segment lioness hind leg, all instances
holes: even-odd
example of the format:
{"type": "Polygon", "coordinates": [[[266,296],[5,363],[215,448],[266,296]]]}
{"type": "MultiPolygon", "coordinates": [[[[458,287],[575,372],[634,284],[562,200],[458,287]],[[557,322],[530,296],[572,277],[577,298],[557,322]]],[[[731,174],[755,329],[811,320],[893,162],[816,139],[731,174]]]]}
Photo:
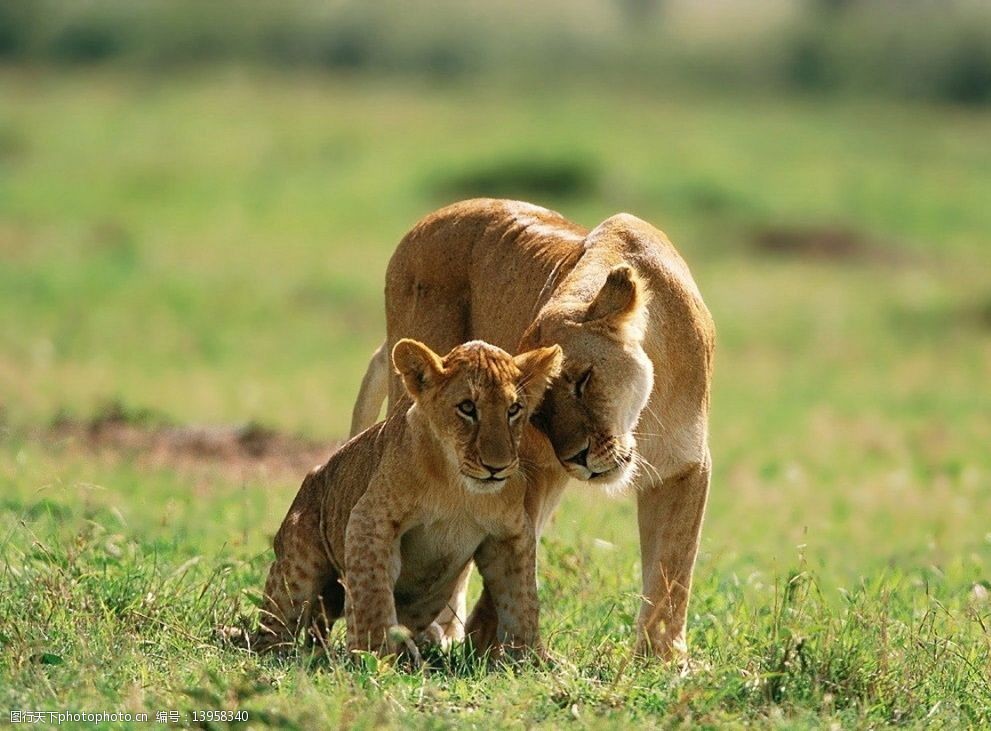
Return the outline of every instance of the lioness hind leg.
{"type": "Polygon", "coordinates": [[[389,374],[390,370],[386,344],[384,341],[373,354],[363,378],[353,410],[349,437],[353,437],[376,422],[382,405],[388,393],[389,374]]]}

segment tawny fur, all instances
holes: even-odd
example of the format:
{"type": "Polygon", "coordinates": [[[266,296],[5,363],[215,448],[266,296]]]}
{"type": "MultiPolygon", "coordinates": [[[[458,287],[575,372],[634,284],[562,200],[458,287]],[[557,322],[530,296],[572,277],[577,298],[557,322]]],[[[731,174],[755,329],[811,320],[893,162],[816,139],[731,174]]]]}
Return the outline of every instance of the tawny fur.
{"type": "MultiPolygon", "coordinates": [[[[667,658],[685,653],[685,618],[709,484],[710,467],[707,428],[715,328],[686,264],[662,232],[630,214],[617,214],[589,231],[548,210],[515,201],[481,199],[461,202],[426,216],[402,239],[389,264],[386,279],[387,341],[371,362],[355,406],[352,431],[363,429],[377,413],[387,392],[391,404],[403,395],[398,379],[389,379],[383,355],[399,338],[414,337],[439,350],[474,337],[510,350],[558,343],[565,354],[562,374],[552,385],[535,421],[551,440],[559,465],[557,480],[548,480],[542,495],[531,500],[531,519],[540,532],[568,476],[609,486],[636,486],[643,572],[643,602],[638,621],[638,651],[667,658]]],[[[460,636],[464,580],[442,619],[450,636],[460,636]]],[[[479,634],[492,636],[494,615],[485,594],[470,623],[479,634]]]]}
{"type": "Polygon", "coordinates": [[[538,613],[535,578],[535,530],[525,505],[529,488],[544,493],[539,466],[554,461],[549,445],[527,422],[561,364],[557,346],[537,349],[514,358],[499,349],[477,341],[459,346],[442,359],[418,342],[406,340],[392,348],[394,364],[410,398],[388,419],[360,433],[306,477],[274,540],[276,559],[268,574],[260,630],[253,643],[259,650],[292,643],[304,627],[323,642],[335,620],[346,615],[348,648],[393,653],[405,648],[397,624],[416,634],[427,630],[454,593],[464,569],[473,559],[481,572],[487,594],[492,597],[498,629],[492,643],[500,649],[535,648],[538,643],[538,613]],[[518,450],[523,432],[530,431],[524,452],[518,450]]]}

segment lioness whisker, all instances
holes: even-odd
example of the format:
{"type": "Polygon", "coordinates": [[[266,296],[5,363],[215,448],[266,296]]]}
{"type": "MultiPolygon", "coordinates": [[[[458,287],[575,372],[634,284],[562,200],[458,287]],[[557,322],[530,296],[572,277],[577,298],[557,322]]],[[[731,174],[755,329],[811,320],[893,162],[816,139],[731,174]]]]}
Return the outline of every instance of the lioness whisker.
{"type": "Polygon", "coordinates": [[[636,451],[635,456],[636,466],[646,468],[650,471],[649,472],[657,482],[661,482],[662,480],[659,472],[643,455],[636,451]]]}

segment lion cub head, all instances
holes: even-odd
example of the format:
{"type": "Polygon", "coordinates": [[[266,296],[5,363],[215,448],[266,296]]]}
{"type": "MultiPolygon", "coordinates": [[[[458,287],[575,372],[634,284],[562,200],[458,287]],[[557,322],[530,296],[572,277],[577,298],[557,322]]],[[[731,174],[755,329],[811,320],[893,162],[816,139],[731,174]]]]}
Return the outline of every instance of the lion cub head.
{"type": "Polygon", "coordinates": [[[396,344],[392,353],[393,363],[417,409],[422,412],[439,442],[446,448],[449,460],[457,467],[469,492],[492,493],[499,491],[519,467],[518,448],[523,429],[532,413],[539,405],[550,381],[558,375],[561,365],[561,350],[557,345],[536,349],[514,357],[496,347],[480,341],[473,341],[456,347],[442,358],[417,340],[403,339],[396,344]]]}

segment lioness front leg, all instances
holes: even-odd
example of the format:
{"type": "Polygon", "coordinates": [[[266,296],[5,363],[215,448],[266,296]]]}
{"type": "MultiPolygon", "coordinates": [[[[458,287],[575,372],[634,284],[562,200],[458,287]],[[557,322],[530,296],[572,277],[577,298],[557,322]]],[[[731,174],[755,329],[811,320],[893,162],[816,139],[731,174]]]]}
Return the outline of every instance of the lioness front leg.
{"type": "Polygon", "coordinates": [[[704,461],[691,467],[682,474],[658,484],[647,485],[638,492],[638,517],[641,545],[644,598],[637,624],[638,637],[637,650],[639,654],[657,656],[663,659],[675,659],[687,654],[685,634],[686,618],[694,565],[699,546],[704,511],[709,487],[710,463],[707,455],[704,461]]]}
{"type": "Polygon", "coordinates": [[[499,623],[495,607],[487,585],[483,585],[482,591],[467,620],[465,630],[466,638],[477,652],[484,653],[495,648],[497,644],[497,636],[499,623]]]}
{"type": "Polygon", "coordinates": [[[390,636],[390,630],[398,624],[394,595],[394,587],[400,568],[398,536],[394,527],[396,523],[380,511],[362,510],[360,504],[352,512],[346,531],[345,543],[347,644],[349,651],[370,651],[380,654],[393,654],[402,651],[403,645],[390,636]]]}
{"type": "Polygon", "coordinates": [[[539,649],[539,608],[537,593],[535,568],[536,560],[536,542],[532,527],[528,522],[526,529],[518,534],[503,538],[490,537],[484,541],[475,554],[475,561],[484,582],[487,599],[485,606],[493,609],[497,619],[496,642],[494,649],[515,654],[528,649],[539,649]]]}
{"type": "Polygon", "coordinates": [[[444,608],[427,629],[421,635],[422,643],[436,645],[443,649],[448,649],[455,643],[465,639],[467,622],[467,600],[468,586],[473,563],[469,562],[462,571],[455,583],[455,587],[450,598],[444,608]]]}

